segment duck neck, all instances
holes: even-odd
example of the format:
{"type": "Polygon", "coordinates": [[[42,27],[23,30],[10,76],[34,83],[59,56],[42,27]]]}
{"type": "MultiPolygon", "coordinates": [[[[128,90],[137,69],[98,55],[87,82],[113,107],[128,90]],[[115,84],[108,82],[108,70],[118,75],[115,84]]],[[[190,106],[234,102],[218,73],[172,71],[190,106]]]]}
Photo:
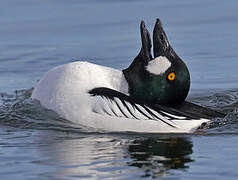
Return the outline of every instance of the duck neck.
{"type": "Polygon", "coordinates": [[[104,71],[108,73],[105,73],[105,78],[107,83],[102,86],[113,89],[127,95],[129,95],[128,83],[123,72],[119,70],[115,69],[110,69],[110,71],[104,71]]]}
{"type": "Polygon", "coordinates": [[[119,83],[119,91],[125,94],[129,95],[129,88],[128,83],[123,72],[121,72],[121,77],[119,83]]]}

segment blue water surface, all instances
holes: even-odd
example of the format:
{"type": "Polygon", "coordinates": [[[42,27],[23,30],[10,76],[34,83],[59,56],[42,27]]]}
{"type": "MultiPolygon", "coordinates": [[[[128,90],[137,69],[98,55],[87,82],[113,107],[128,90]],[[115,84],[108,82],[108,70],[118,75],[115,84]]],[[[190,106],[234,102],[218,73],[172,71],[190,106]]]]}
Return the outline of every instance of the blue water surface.
{"type": "Polygon", "coordinates": [[[129,1],[89,0],[51,0],[45,1],[23,0],[9,0],[0,2],[0,131],[0,178],[6,180],[19,179],[17,180],[36,179],[48,180],[57,179],[169,179],[237,179],[238,174],[236,167],[238,160],[238,119],[237,115],[238,99],[238,77],[237,73],[238,65],[237,57],[238,31],[238,1],[233,0],[227,1],[204,0],[196,1],[183,0],[179,1],[171,1],[153,0],[147,1],[133,0],[129,1]],[[194,134],[149,134],[97,132],[74,125],[61,118],[56,114],[31,101],[30,97],[32,89],[43,74],[53,67],[78,60],[86,60],[90,62],[119,69],[126,68],[138,53],[141,46],[139,28],[140,21],[144,20],[151,33],[157,17],[161,19],[170,42],[175,51],[187,64],[191,74],[191,87],[188,100],[229,114],[224,119],[216,120],[210,128],[194,134]]]}

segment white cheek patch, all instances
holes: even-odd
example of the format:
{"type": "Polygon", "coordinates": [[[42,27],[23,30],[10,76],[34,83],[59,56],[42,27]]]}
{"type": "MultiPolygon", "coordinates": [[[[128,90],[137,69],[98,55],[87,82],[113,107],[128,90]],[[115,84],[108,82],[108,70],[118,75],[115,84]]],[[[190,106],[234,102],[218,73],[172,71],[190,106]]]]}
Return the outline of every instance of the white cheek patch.
{"type": "Polygon", "coordinates": [[[164,56],[160,56],[158,57],[153,60],[149,62],[146,68],[147,71],[151,73],[156,75],[160,75],[166,72],[171,65],[171,62],[164,56]]]}

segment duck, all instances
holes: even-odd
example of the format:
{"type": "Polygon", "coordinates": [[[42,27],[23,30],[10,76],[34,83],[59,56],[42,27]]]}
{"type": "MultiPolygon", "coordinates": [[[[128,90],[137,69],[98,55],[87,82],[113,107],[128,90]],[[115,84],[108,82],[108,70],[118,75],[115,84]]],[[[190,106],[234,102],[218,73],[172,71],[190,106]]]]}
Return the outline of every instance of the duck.
{"type": "Polygon", "coordinates": [[[91,63],[86,61],[77,61],[55,67],[48,71],[40,80],[36,85],[32,93],[31,98],[40,102],[42,106],[55,112],[61,117],[74,123],[100,131],[117,132],[161,133],[194,133],[202,124],[210,122],[213,117],[224,117],[224,114],[192,103],[185,100],[188,94],[190,87],[190,74],[186,65],[183,61],[175,52],[170,44],[163,28],[161,20],[157,18],[153,32],[153,51],[154,57],[152,57],[151,52],[152,45],[149,32],[145,26],[144,21],[141,21],[140,27],[141,43],[141,49],[128,68],[120,70],[91,63]]]}

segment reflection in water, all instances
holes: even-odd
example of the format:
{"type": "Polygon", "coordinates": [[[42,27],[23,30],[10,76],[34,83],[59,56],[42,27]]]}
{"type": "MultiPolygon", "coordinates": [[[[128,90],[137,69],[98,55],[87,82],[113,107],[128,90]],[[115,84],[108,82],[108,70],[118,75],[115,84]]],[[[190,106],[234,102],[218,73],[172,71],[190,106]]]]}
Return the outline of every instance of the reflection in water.
{"type": "Polygon", "coordinates": [[[176,138],[160,139],[154,138],[142,139],[138,139],[134,141],[128,148],[130,156],[133,160],[129,165],[134,166],[141,168],[145,171],[145,176],[149,176],[156,177],[160,176],[170,169],[184,169],[189,167],[187,163],[193,161],[189,156],[192,152],[192,146],[193,148],[192,142],[184,138],[174,137],[176,138]]]}
{"type": "Polygon", "coordinates": [[[121,174],[125,175],[129,173],[130,169],[125,168],[127,165],[127,159],[124,159],[125,156],[123,148],[121,148],[121,142],[113,137],[105,135],[95,134],[76,134],[75,137],[71,134],[62,134],[61,138],[57,133],[55,138],[55,133],[51,134],[44,135],[40,138],[43,144],[47,140],[52,142],[46,142],[47,146],[40,146],[39,149],[40,157],[44,157],[44,159],[35,163],[45,166],[55,167],[55,170],[44,173],[44,176],[50,177],[50,179],[76,179],[80,178],[87,179],[97,179],[104,178],[108,177],[117,179],[121,174]]]}
{"type": "Polygon", "coordinates": [[[72,134],[68,138],[64,133],[62,137],[54,137],[54,132],[52,136],[50,134],[41,136],[42,144],[46,143],[47,147],[43,145],[39,147],[40,152],[40,156],[45,158],[36,162],[34,162],[41,166],[51,166],[55,167],[55,170],[44,173],[44,176],[51,177],[52,179],[63,178],[71,179],[84,178],[91,179],[110,178],[114,179],[121,178],[130,179],[130,178],[151,176],[155,178],[164,175],[169,169],[177,169],[182,170],[189,167],[187,163],[193,161],[189,156],[192,152],[192,148],[193,146],[191,142],[185,138],[174,137],[165,139],[157,138],[149,138],[140,137],[132,140],[127,137],[119,135],[117,136],[112,136],[104,134],[102,135],[91,135],[83,134],[79,136],[79,134],[72,138],[72,134]]]}

